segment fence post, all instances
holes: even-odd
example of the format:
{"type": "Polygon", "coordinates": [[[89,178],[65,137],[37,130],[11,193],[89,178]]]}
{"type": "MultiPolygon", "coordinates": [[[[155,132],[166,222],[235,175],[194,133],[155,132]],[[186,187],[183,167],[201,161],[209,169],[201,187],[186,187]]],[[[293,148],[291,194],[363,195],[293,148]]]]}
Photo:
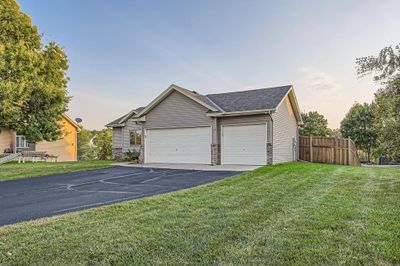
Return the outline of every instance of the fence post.
{"type": "Polygon", "coordinates": [[[313,160],[313,142],[312,144],[313,140],[312,142],[312,137],[311,135],[309,139],[310,141],[310,161],[312,164],[313,160]]]}
{"type": "Polygon", "coordinates": [[[351,165],[351,139],[349,136],[348,141],[348,165],[351,165]]]}
{"type": "Polygon", "coordinates": [[[333,142],[334,142],[333,145],[333,159],[332,157],[333,161],[333,164],[336,164],[336,137],[334,137],[333,142]]]}

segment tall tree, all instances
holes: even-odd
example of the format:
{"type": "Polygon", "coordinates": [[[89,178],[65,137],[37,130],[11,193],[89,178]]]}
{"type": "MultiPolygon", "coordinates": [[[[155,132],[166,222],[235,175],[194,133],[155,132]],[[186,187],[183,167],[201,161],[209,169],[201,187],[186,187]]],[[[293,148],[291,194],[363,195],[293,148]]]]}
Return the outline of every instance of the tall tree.
{"type": "Polygon", "coordinates": [[[54,42],[43,44],[37,27],[32,24],[29,16],[21,12],[18,4],[13,0],[0,0],[0,128],[10,128],[25,136],[28,141],[33,143],[43,140],[52,141],[58,139],[61,133],[59,121],[66,110],[70,99],[67,92],[67,86],[68,78],[66,74],[68,67],[67,57],[62,48],[54,42]]]}
{"type": "Polygon", "coordinates": [[[375,115],[375,127],[378,134],[378,141],[379,145],[377,151],[377,153],[388,156],[394,160],[400,162],[400,91],[400,78],[395,78],[388,82],[385,88],[380,90],[375,94],[375,98],[373,103],[373,107],[375,115]]]}
{"type": "Polygon", "coordinates": [[[107,160],[111,159],[112,155],[112,129],[104,129],[97,133],[95,138],[94,138],[93,142],[96,148],[97,159],[103,160],[107,160]]]}
{"type": "Polygon", "coordinates": [[[377,132],[374,126],[374,111],[371,105],[366,103],[362,104],[358,103],[354,104],[341,122],[341,133],[343,137],[350,137],[354,141],[358,148],[364,150],[367,154],[367,160],[370,161],[371,157],[371,152],[374,147],[376,147],[377,141],[377,132]]]}
{"type": "Polygon", "coordinates": [[[381,89],[375,94],[375,98],[373,104],[375,119],[375,125],[378,135],[378,153],[390,156],[394,160],[400,161],[400,134],[397,133],[400,132],[400,43],[393,48],[391,46],[383,48],[380,52],[378,56],[371,56],[359,58],[356,60],[358,76],[362,76],[373,73],[375,74],[374,79],[381,81],[385,87],[381,89]]]}
{"type": "Polygon", "coordinates": [[[367,74],[375,73],[374,80],[382,80],[394,78],[400,74],[400,43],[394,47],[390,46],[383,48],[380,52],[378,56],[373,56],[361,57],[356,59],[357,70],[357,74],[360,76],[369,75],[367,74]]]}
{"type": "Polygon", "coordinates": [[[310,136],[328,136],[331,132],[331,131],[328,127],[328,120],[321,114],[320,114],[316,111],[311,111],[307,113],[302,113],[303,126],[302,124],[300,127],[300,133],[301,135],[310,136]]]}

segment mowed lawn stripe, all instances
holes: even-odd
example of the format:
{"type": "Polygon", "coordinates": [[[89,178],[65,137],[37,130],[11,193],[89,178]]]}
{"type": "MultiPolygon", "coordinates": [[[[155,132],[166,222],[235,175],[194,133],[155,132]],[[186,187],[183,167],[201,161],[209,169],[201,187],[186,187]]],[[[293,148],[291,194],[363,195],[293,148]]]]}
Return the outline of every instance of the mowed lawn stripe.
{"type": "Polygon", "coordinates": [[[200,187],[158,196],[21,224],[0,228],[0,264],[48,264],[58,265],[83,264],[200,264],[204,265],[217,264],[299,264],[376,264],[387,265],[400,263],[400,196],[400,171],[396,169],[383,169],[295,163],[260,168],[260,169],[200,187]]]}

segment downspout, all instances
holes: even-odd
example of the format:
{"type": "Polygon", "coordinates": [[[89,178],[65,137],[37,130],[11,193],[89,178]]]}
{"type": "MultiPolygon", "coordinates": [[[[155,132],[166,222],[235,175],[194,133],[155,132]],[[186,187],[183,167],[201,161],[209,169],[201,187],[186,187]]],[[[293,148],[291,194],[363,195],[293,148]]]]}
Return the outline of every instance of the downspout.
{"type": "Polygon", "coordinates": [[[267,127],[267,163],[271,165],[273,164],[273,129],[274,131],[273,124],[274,126],[272,115],[270,115],[274,112],[268,111],[267,114],[270,118],[271,122],[270,121],[271,126],[271,130],[268,130],[268,124],[267,127]],[[270,148],[271,157],[269,161],[268,159],[268,149],[270,148]],[[268,137],[269,133],[271,134],[271,138],[270,136],[271,141],[269,143],[268,141],[268,137]],[[269,132],[270,131],[272,132],[269,132]]]}

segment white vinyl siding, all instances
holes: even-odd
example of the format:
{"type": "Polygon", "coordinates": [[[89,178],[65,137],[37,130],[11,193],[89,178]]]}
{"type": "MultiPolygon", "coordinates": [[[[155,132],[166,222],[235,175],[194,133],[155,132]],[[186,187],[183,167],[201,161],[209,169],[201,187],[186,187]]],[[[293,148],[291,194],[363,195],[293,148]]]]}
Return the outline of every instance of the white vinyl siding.
{"type": "Polygon", "coordinates": [[[266,124],[259,124],[257,125],[222,126],[222,131],[222,164],[232,164],[255,165],[266,165],[266,136],[267,132],[266,128],[266,124]]]}
{"type": "Polygon", "coordinates": [[[184,163],[207,164],[211,164],[211,127],[196,127],[194,128],[185,128],[163,129],[147,129],[145,134],[145,163],[184,163]]]}
{"type": "Polygon", "coordinates": [[[288,97],[286,97],[281,104],[277,109],[276,112],[272,114],[273,122],[273,164],[297,160],[293,147],[293,139],[297,139],[297,132],[298,130],[296,117],[295,116],[290,102],[288,97]]]}

